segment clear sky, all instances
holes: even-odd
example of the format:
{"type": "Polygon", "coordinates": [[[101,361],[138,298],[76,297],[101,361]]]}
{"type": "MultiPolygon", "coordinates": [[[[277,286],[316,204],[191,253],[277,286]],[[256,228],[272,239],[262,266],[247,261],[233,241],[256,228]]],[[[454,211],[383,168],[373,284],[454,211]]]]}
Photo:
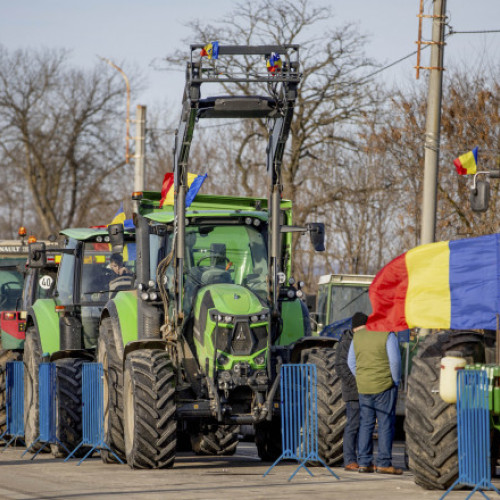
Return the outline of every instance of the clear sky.
{"type": "MultiPolygon", "coordinates": [[[[151,62],[172,50],[183,46],[182,41],[190,35],[185,23],[193,19],[218,20],[229,14],[237,2],[228,0],[0,0],[0,43],[9,49],[32,47],[67,48],[72,50],[72,61],[78,65],[89,66],[98,62],[97,55],[106,57],[118,64],[123,63],[123,69],[135,67],[143,71],[149,87],[138,96],[138,104],[152,105],[160,101],[178,102],[182,99],[183,76],[182,72],[160,71],[153,69],[151,62]]],[[[330,5],[336,16],[333,22],[356,22],[363,33],[370,37],[366,48],[367,54],[383,64],[389,63],[415,50],[416,46],[419,0],[315,0],[317,4],[330,5]]],[[[500,29],[500,0],[447,0],[448,21],[456,31],[500,29]]],[[[448,38],[445,54],[445,64],[473,64],[484,57],[494,62],[500,60],[500,34],[457,35],[448,38]]],[[[412,57],[388,71],[383,72],[380,77],[390,81],[414,78],[416,58],[412,57]]],[[[431,4],[431,0],[426,0],[426,10],[431,4]]],[[[428,53],[424,56],[423,63],[428,62],[428,53]]]]}

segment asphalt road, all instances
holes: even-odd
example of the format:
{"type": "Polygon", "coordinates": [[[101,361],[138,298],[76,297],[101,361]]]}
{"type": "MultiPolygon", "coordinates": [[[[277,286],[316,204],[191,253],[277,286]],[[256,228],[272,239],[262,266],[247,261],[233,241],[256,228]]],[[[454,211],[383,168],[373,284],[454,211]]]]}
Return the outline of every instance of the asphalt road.
{"type": "MultiPolygon", "coordinates": [[[[30,500],[35,499],[111,499],[120,497],[133,500],[171,500],[280,499],[311,499],[388,500],[439,499],[444,492],[424,490],[414,484],[412,474],[407,471],[401,476],[392,476],[346,472],[341,468],[332,469],[341,479],[336,479],[323,467],[310,468],[313,478],[302,468],[292,480],[288,480],[299,464],[291,461],[281,462],[273,468],[267,476],[262,477],[271,464],[259,462],[254,443],[241,443],[233,457],[198,457],[191,453],[178,453],[174,467],[168,470],[131,470],[127,465],[104,465],[98,456],[88,459],[79,466],[77,459],[66,463],[47,454],[39,454],[33,462],[28,455],[21,459],[23,448],[9,448],[0,454],[0,499],[30,500]]],[[[403,443],[395,443],[394,465],[404,466],[403,443]]],[[[450,500],[463,499],[467,496],[466,491],[456,491],[447,496],[450,500]]]]}

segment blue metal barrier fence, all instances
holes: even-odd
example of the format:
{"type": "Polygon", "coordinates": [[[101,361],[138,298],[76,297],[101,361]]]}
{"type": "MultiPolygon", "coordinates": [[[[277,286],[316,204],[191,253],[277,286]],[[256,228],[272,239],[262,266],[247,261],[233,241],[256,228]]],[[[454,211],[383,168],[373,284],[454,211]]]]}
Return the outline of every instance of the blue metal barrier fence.
{"type": "Polygon", "coordinates": [[[120,459],[109,447],[105,442],[104,431],[103,375],[103,367],[101,363],[86,363],[83,365],[82,378],[82,401],[83,405],[82,410],[83,431],[82,440],[78,445],[65,460],[66,461],[70,458],[83,446],[90,446],[91,448],[79,462],[78,466],[95,450],[104,448],[111,452],[120,463],[124,463],[120,459]]]}
{"type": "Polygon", "coordinates": [[[304,468],[312,477],[313,475],[306,465],[307,462],[320,462],[335,478],[340,479],[324,462],[318,455],[318,431],[317,408],[317,372],[315,364],[286,364],[281,367],[281,396],[282,454],[265,473],[264,478],[276,464],[284,459],[295,459],[301,463],[289,479],[293,478],[300,468],[304,468]]]}
{"type": "Polygon", "coordinates": [[[27,450],[23,454],[23,456],[38,443],[43,443],[42,447],[31,457],[31,461],[48,445],[52,443],[58,443],[69,453],[65,445],[57,438],[56,431],[56,420],[57,416],[56,409],[56,392],[57,376],[56,372],[57,368],[55,363],[50,363],[42,362],[39,366],[39,435],[27,450]]]}
{"type": "Polygon", "coordinates": [[[470,370],[466,369],[458,371],[457,386],[457,423],[458,443],[459,477],[447,491],[443,494],[442,499],[459,484],[474,488],[465,499],[469,499],[477,490],[486,498],[488,498],[481,489],[490,489],[500,493],[491,483],[490,438],[489,383],[486,370],[470,370]]]}
{"type": "Polygon", "coordinates": [[[10,440],[6,442],[4,450],[17,439],[24,437],[24,366],[22,361],[11,361],[6,363],[6,430],[0,437],[0,439],[4,439],[4,436],[10,436],[10,440]]]}

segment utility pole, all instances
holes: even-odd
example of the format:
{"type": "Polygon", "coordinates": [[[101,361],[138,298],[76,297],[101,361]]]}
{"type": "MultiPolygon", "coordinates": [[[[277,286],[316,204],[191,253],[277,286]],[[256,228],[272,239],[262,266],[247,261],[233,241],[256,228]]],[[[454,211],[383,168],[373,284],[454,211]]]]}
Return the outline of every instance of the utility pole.
{"type": "Polygon", "coordinates": [[[146,106],[138,105],[136,111],[136,127],[134,165],[134,192],[141,192],[144,190],[145,174],[145,142],[146,106]]]}
{"type": "Polygon", "coordinates": [[[444,29],[446,6],[446,0],[433,0],[434,7],[433,11],[432,42],[425,42],[431,45],[431,60],[430,67],[426,68],[430,70],[426,122],[425,145],[424,178],[422,210],[421,244],[435,242],[437,198],[437,188],[440,140],[441,106],[444,45],[444,29]]]}

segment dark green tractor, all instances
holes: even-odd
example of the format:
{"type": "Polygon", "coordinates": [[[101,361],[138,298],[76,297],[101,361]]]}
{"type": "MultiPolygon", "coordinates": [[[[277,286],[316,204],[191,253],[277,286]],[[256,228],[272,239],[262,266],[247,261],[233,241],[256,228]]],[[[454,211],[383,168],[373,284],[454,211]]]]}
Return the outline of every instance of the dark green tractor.
{"type": "MultiPolygon", "coordinates": [[[[300,79],[297,46],[219,46],[219,58],[242,56],[260,61],[278,51],[284,60],[283,71],[276,77],[258,75],[244,76],[247,83],[273,85],[269,96],[234,96],[201,98],[200,83],[219,81],[217,76],[204,68],[204,62],[193,57],[188,64],[182,115],[174,150],[175,204],[160,207],[160,192],[145,192],[135,197],[140,206],[135,216],[137,247],[137,292],[119,292],[103,309],[97,359],[103,363],[105,375],[105,425],[107,442],[135,468],[160,468],[173,466],[177,450],[191,449],[198,454],[225,455],[235,453],[240,425],[253,425],[259,457],[274,461],[281,453],[281,424],[279,394],[281,364],[291,362],[314,362],[319,369],[319,432],[320,456],[330,465],[342,461],[343,404],[333,366],[335,340],[310,336],[310,322],[300,283],[297,287],[291,277],[291,240],[293,232],[308,233],[316,250],[323,251],[324,229],[322,224],[312,223],[302,227],[292,226],[292,202],[282,199],[281,164],[300,79]],[[267,155],[269,198],[257,198],[199,195],[188,207],[185,200],[188,189],[187,162],[195,125],[201,118],[267,118],[269,125],[267,155]]],[[[192,45],[192,55],[203,47],[192,45]]]]}

